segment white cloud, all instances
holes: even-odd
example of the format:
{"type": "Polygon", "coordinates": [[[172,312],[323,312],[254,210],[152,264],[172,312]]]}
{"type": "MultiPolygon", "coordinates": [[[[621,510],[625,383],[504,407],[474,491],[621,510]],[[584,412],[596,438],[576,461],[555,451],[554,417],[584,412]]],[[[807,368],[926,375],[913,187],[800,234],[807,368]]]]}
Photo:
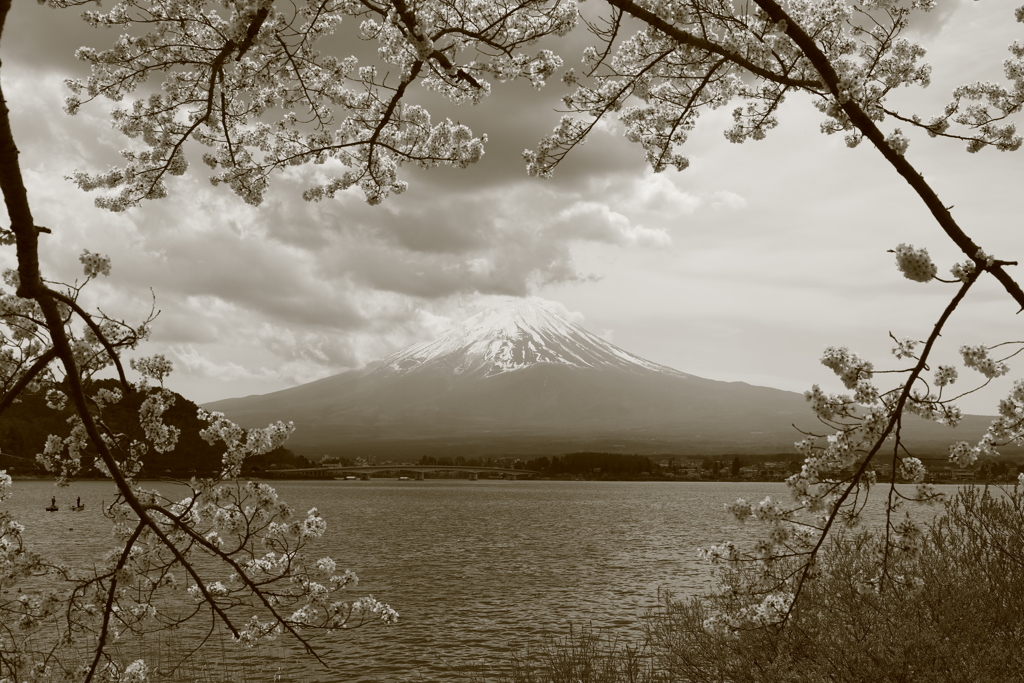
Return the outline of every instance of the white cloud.
{"type": "Polygon", "coordinates": [[[718,209],[725,209],[736,210],[745,208],[747,205],[747,201],[737,193],[726,190],[720,190],[712,193],[710,203],[713,208],[718,209]]]}
{"type": "Polygon", "coordinates": [[[228,361],[221,361],[215,362],[200,353],[191,345],[173,346],[169,349],[174,359],[181,365],[176,370],[193,376],[215,380],[228,381],[243,379],[257,379],[264,380],[270,378],[270,374],[263,368],[256,370],[228,361]]]}
{"type": "Polygon", "coordinates": [[[654,173],[646,168],[644,173],[638,177],[633,177],[623,180],[622,188],[618,188],[618,196],[624,208],[631,212],[649,212],[665,216],[693,215],[705,202],[694,193],[682,189],[681,185],[686,182],[685,177],[673,172],[654,173]]]}
{"type": "Polygon", "coordinates": [[[634,224],[624,214],[614,211],[606,204],[595,201],[578,201],[559,212],[554,222],[554,228],[561,235],[628,246],[663,247],[671,245],[672,239],[664,229],[650,229],[638,224],[634,224]]]}

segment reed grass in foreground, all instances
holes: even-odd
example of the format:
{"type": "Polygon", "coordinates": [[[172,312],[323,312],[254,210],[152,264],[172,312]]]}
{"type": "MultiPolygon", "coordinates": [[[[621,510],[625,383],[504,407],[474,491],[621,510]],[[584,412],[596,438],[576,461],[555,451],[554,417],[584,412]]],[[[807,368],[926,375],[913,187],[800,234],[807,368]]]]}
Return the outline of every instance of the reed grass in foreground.
{"type": "Polygon", "coordinates": [[[184,640],[174,633],[163,633],[160,638],[140,643],[128,643],[116,649],[122,660],[130,662],[142,658],[150,665],[150,682],[185,683],[265,683],[279,682],[294,683],[311,683],[307,675],[309,664],[308,659],[283,646],[265,643],[249,650],[232,641],[226,633],[215,636],[194,652],[184,640]],[[289,663],[297,661],[299,666],[289,663]]]}
{"type": "MultiPolygon", "coordinates": [[[[149,683],[310,683],[308,672],[308,660],[285,647],[267,643],[247,650],[233,641],[229,634],[215,634],[202,641],[181,631],[156,631],[143,637],[129,637],[111,643],[106,650],[110,660],[100,666],[99,680],[132,683],[143,680],[149,683]],[[133,672],[132,664],[139,660],[145,661],[144,678],[133,672]]],[[[63,650],[61,667],[54,667],[54,671],[73,671],[88,664],[92,651],[63,650]]],[[[52,680],[74,680],[61,677],[52,680]]]]}
{"type": "Polygon", "coordinates": [[[888,580],[879,584],[873,559],[883,550],[882,540],[867,532],[843,534],[832,540],[816,566],[816,573],[786,625],[729,629],[707,628],[711,615],[734,614],[750,605],[757,572],[732,570],[723,574],[720,592],[686,600],[667,599],[645,619],[645,639],[631,645],[594,631],[577,631],[542,648],[513,658],[509,675],[497,678],[498,683],[748,683],[976,682],[1024,681],[1024,492],[970,488],[960,490],[924,535],[919,551],[893,557],[888,580]]]}

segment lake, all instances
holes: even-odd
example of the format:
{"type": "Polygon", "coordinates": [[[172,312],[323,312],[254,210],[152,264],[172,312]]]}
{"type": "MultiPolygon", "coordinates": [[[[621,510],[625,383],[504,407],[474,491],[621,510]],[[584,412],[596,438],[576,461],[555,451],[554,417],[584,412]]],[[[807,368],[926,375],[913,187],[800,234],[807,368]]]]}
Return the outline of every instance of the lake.
{"type": "MultiPolygon", "coordinates": [[[[370,682],[453,680],[457,673],[499,671],[507,664],[510,652],[542,644],[552,637],[567,635],[570,625],[607,628],[625,639],[639,634],[639,617],[658,602],[659,590],[689,596],[711,586],[711,567],[697,557],[697,549],[726,540],[745,541],[757,534],[757,527],[740,525],[724,513],[723,506],[739,497],[786,499],[783,483],[729,482],[602,482],[470,480],[378,481],[270,481],[298,514],[317,506],[329,528],[314,550],[316,556],[329,554],[361,578],[351,597],[371,594],[395,608],[402,615],[396,627],[370,627],[338,634],[326,653],[332,672],[309,666],[301,675],[307,680],[370,682]]],[[[109,525],[99,511],[101,501],[113,499],[115,487],[105,481],[76,482],[65,490],[43,481],[16,481],[9,504],[37,548],[76,565],[91,563],[110,538],[109,525]],[[82,512],[65,511],[79,495],[88,507],[82,512]],[[56,495],[61,511],[47,514],[42,509],[56,495]]]]}

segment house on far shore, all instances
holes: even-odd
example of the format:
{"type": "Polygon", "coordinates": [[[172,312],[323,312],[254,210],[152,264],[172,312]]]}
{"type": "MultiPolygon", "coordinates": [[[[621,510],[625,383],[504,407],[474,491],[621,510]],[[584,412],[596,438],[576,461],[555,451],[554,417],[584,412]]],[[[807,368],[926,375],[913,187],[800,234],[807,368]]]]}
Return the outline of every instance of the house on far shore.
{"type": "Polygon", "coordinates": [[[949,470],[951,479],[962,481],[974,480],[975,476],[975,473],[973,469],[969,468],[952,468],[949,470]]]}

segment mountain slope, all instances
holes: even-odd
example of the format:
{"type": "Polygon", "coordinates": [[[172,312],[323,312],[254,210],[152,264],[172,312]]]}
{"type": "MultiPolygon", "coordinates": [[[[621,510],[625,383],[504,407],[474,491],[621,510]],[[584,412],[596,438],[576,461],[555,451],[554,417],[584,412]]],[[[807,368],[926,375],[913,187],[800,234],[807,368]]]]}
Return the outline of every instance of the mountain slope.
{"type": "MultiPolygon", "coordinates": [[[[511,308],[490,310],[474,316],[435,341],[413,345],[370,366],[275,393],[221,401],[206,405],[247,426],[259,426],[276,419],[293,420],[298,428],[288,447],[311,458],[323,455],[418,457],[422,455],[483,455],[509,453],[562,453],[571,450],[609,450],[643,453],[766,453],[791,451],[800,434],[794,427],[820,429],[801,394],[745,384],[703,379],[633,356],[537,304],[528,302],[511,308]]],[[[950,431],[937,425],[915,428],[920,443],[938,448],[950,440],[950,431]]]]}

